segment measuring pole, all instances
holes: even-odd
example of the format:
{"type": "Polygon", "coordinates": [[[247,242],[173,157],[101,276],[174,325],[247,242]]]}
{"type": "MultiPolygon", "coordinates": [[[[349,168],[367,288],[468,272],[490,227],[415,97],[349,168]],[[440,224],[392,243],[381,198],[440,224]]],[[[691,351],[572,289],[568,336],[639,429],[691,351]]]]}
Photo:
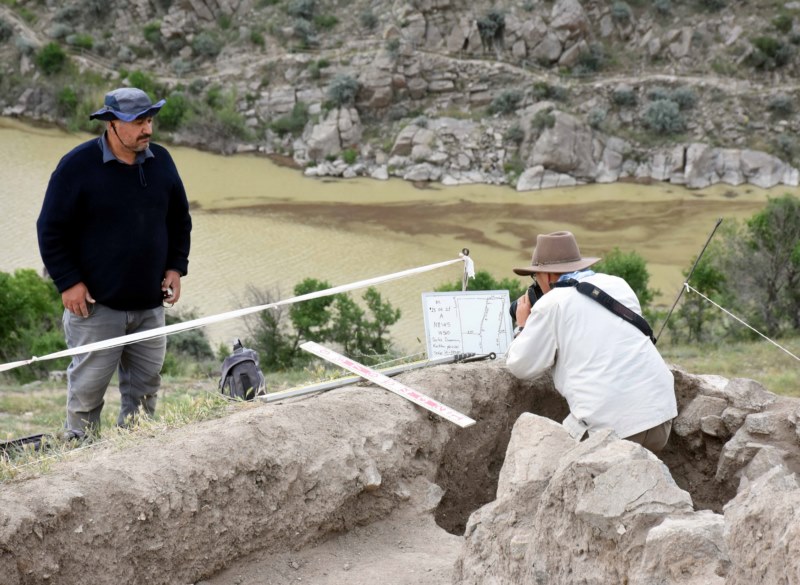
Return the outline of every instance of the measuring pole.
{"type": "MultiPolygon", "coordinates": [[[[285,399],[333,389],[352,384],[364,379],[360,376],[348,376],[333,380],[289,390],[258,396],[258,400],[266,402],[273,402],[285,399]]],[[[390,368],[376,370],[386,376],[393,376],[408,371],[439,365],[461,362],[469,362],[481,359],[494,359],[493,354],[479,355],[472,353],[463,353],[450,356],[398,365],[390,368]]]]}
{"type": "Polygon", "coordinates": [[[340,366],[422,407],[463,428],[473,425],[477,422],[465,415],[441,403],[426,395],[349,358],[311,341],[299,345],[302,349],[340,366]]]}
{"type": "Polygon", "coordinates": [[[667,323],[679,301],[687,285],[714,235],[723,220],[723,219],[719,217],[713,229],[689,273],[682,285],[679,292],[658,333],[655,338],[656,343],[657,342],[667,323]]]}

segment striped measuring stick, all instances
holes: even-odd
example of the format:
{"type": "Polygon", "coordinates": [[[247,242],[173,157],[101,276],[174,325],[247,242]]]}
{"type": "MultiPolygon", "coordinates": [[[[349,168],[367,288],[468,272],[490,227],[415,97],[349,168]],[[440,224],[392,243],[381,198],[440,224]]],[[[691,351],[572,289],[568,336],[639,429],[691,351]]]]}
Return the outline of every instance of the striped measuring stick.
{"type": "Polygon", "coordinates": [[[309,341],[299,345],[302,349],[350,371],[376,384],[381,386],[463,428],[473,425],[476,421],[457,411],[377,371],[314,342],[309,341]]]}

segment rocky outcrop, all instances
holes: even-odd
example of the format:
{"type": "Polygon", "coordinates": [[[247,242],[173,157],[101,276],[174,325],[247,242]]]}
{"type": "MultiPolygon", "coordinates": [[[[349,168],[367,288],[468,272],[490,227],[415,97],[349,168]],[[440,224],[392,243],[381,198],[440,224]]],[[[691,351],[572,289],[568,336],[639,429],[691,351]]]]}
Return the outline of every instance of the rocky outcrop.
{"type": "MultiPolygon", "coordinates": [[[[51,2],[37,8],[36,19],[0,3],[0,45],[6,81],[0,101],[1,113],[63,124],[67,100],[58,94],[63,84],[49,82],[36,65],[36,51],[52,40],[67,47],[80,73],[100,73],[109,85],[131,81],[117,78],[119,71],[144,71],[158,79],[167,94],[177,90],[200,101],[222,88],[236,106],[223,125],[207,120],[178,128],[170,137],[178,143],[229,153],[254,150],[291,156],[313,176],[394,176],[413,181],[508,184],[520,191],[621,180],[665,181],[698,190],[717,183],[763,187],[798,186],[800,174],[793,164],[800,118],[795,112],[797,59],[763,71],[757,65],[760,50],[745,31],[775,28],[766,12],[745,22],[738,14],[693,14],[691,25],[624,3],[559,0],[547,6],[537,2],[431,0],[383,3],[354,2],[339,11],[324,3],[276,3],[247,0],[189,0],[165,3],[137,0],[131,4],[113,3],[99,11],[92,1],[63,7],[51,2]],[[344,119],[327,94],[333,78],[348,75],[361,89],[344,119]],[[409,125],[426,118],[435,137],[412,154],[395,152],[409,125]],[[307,128],[287,137],[270,128],[300,103],[307,107],[307,128]],[[648,117],[648,106],[656,99],[670,99],[681,106],[671,123],[659,128],[648,117]],[[456,119],[470,139],[463,145],[446,141],[456,119]],[[512,92],[522,96],[515,108],[486,109],[512,92]],[[546,126],[531,115],[549,107],[555,123],[546,126]],[[96,37],[96,31],[116,22],[114,41],[96,37]],[[244,119],[238,130],[235,115],[244,119]]],[[[101,90],[87,87],[80,112],[95,106],[101,90]]],[[[775,40],[788,55],[791,44],[776,36],[775,40]]],[[[670,12],[668,2],[655,9],[670,12]]]]}
{"type": "Polygon", "coordinates": [[[515,423],[498,483],[497,498],[472,514],[466,528],[464,549],[456,567],[453,583],[603,583],[711,585],[757,583],[791,584],[800,577],[795,538],[800,528],[795,511],[800,500],[798,430],[798,400],[776,397],[751,380],[727,380],[713,376],[691,376],[676,370],[676,387],[680,410],[663,462],[639,445],[617,440],[608,432],[596,433],[577,445],[559,423],[531,414],[524,414],[515,423]],[[691,460],[704,462],[690,470],[691,460]]]}

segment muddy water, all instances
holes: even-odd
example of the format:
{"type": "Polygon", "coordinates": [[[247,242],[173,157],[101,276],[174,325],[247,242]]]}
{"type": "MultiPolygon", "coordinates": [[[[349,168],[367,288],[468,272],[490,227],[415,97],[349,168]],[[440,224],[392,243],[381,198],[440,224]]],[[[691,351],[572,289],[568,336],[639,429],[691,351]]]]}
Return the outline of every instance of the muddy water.
{"type": "MultiPolygon", "coordinates": [[[[281,167],[264,158],[247,155],[225,157],[172,146],[172,152],[194,207],[193,249],[182,304],[195,309],[198,315],[209,315],[253,304],[246,291],[248,284],[271,292],[274,298],[289,297],[295,283],[309,276],[337,285],[454,258],[463,247],[469,248],[478,268],[487,270],[497,277],[511,276],[510,267],[528,264],[536,233],[566,228],[576,233],[585,255],[600,255],[615,247],[637,251],[647,260],[654,287],[662,290],[661,302],[670,304],[683,279],[681,274],[699,251],[718,216],[728,219],[748,217],[762,207],[768,195],[778,196],[787,189],[763,190],[747,186],[732,188],[723,185],[697,192],[669,185],[597,185],[519,194],[505,187],[473,186],[417,188],[400,180],[381,182],[367,179],[328,181],[304,178],[299,171],[281,167]]],[[[24,267],[41,268],[36,244],[35,223],[49,176],[62,154],[89,137],[36,128],[0,118],[0,198],[2,202],[0,271],[24,267]]],[[[425,349],[420,293],[460,277],[460,268],[455,266],[379,286],[383,296],[403,311],[403,319],[392,330],[394,340],[407,354],[425,349]]],[[[207,331],[215,342],[246,333],[245,321],[239,320],[209,327],[207,331]]]]}

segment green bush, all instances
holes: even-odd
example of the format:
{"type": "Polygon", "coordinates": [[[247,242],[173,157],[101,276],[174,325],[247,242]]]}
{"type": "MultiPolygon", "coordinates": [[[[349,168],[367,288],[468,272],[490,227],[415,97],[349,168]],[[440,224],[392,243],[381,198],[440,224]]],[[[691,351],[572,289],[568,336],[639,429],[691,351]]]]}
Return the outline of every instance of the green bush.
{"type": "Polygon", "coordinates": [[[553,128],[556,121],[555,116],[550,109],[546,110],[541,110],[531,119],[531,129],[537,133],[547,128],[553,128]]]}
{"type": "Polygon", "coordinates": [[[611,96],[611,101],[616,105],[622,107],[634,107],[637,103],[637,99],[635,90],[627,86],[621,86],[613,89],[611,96]]]}
{"type": "Polygon", "coordinates": [[[795,54],[795,50],[793,46],[773,37],[767,36],[761,36],[751,39],[754,49],[748,57],[748,61],[750,65],[757,69],[770,71],[784,66],[792,60],[795,54]]]}
{"type": "Polygon", "coordinates": [[[53,75],[62,71],[67,63],[68,59],[66,54],[59,44],[52,42],[44,46],[36,55],[35,60],[38,67],[42,70],[45,75],[53,75]]]}
{"type": "Polygon", "coordinates": [[[79,48],[87,50],[91,50],[94,44],[94,40],[92,36],[88,34],[75,34],[66,36],[66,40],[69,45],[79,48]]]}
{"type": "Polygon", "coordinates": [[[0,18],[0,43],[4,43],[8,41],[12,37],[14,29],[4,18],[0,18]]]}
{"type": "Polygon", "coordinates": [[[158,115],[158,128],[168,131],[174,131],[180,128],[182,124],[188,117],[191,108],[189,100],[182,92],[175,92],[168,97],[165,105],[163,106],[158,115]]]}
{"type": "MultiPolygon", "coordinates": [[[[533,282],[532,279],[523,284],[516,278],[504,278],[497,281],[488,271],[478,270],[473,278],[468,280],[467,286],[467,290],[474,291],[508,290],[510,299],[512,302],[522,296],[533,282]]],[[[452,282],[441,285],[435,288],[435,292],[441,292],[462,291],[462,284],[461,280],[452,282]]]]}
{"type": "Polygon", "coordinates": [[[569,97],[568,89],[560,86],[555,86],[543,81],[538,81],[533,84],[532,90],[533,96],[537,101],[544,100],[549,100],[563,102],[567,101],[569,97]]]}
{"type": "Polygon", "coordinates": [[[524,98],[524,94],[519,90],[506,90],[494,98],[490,104],[488,110],[490,114],[495,114],[508,115],[515,112],[524,98]]]}
{"type": "Polygon", "coordinates": [[[490,49],[494,47],[495,43],[502,43],[505,29],[505,17],[503,12],[498,9],[492,8],[483,17],[478,20],[477,25],[478,30],[482,43],[485,48],[490,49]]]}
{"type": "Polygon", "coordinates": [[[517,123],[508,128],[504,134],[504,139],[506,142],[514,144],[518,146],[524,141],[525,137],[525,132],[523,128],[517,123]]]}
{"type": "Polygon", "coordinates": [[[162,39],[161,32],[161,24],[157,21],[148,23],[144,28],[143,33],[145,40],[154,45],[159,45],[162,39]]]}
{"type": "Polygon", "coordinates": [[[353,105],[361,85],[357,80],[350,76],[345,74],[338,74],[332,81],[328,89],[327,94],[328,99],[334,107],[343,107],[353,105]]]}
{"type": "Polygon", "coordinates": [[[330,30],[334,28],[339,22],[338,17],[331,15],[318,15],[313,17],[313,22],[315,26],[322,30],[330,30]]]}
{"type": "Polygon", "coordinates": [[[675,89],[671,94],[670,98],[678,104],[681,110],[688,110],[694,108],[698,99],[693,89],[689,87],[681,87],[675,89]]]}
{"type": "Polygon", "coordinates": [[[629,284],[636,294],[640,303],[643,312],[648,308],[651,302],[660,292],[649,288],[649,281],[650,277],[644,258],[636,252],[622,252],[619,248],[615,248],[610,252],[604,255],[602,260],[591,268],[596,272],[610,274],[623,278],[629,284]]]}
{"type": "Polygon", "coordinates": [[[792,30],[793,26],[793,19],[791,15],[784,13],[780,14],[772,19],[772,23],[776,30],[784,34],[788,34],[792,30]]]}
{"type": "Polygon", "coordinates": [[[596,107],[588,112],[587,117],[587,122],[592,128],[596,129],[600,129],[607,116],[607,112],[604,108],[596,107]]]}
{"type": "Polygon", "coordinates": [[[671,14],[672,8],[671,0],[654,0],[653,4],[657,14],[660,16],[665,17],[671,14]]]}
{"type": "Polygon", "coordinates": [[[612,19],[616,22],[623,25],[629,23],[632,19],[633,13],[629,4],[621,0],[617,0],[612,4],[611,11],[612,19]]]}
{"type": "Polygon", "coordinates": [[[600,71],[605,65],[607,59],[605,49],[601,43],[591,43],[586,51],[580,53],[573,71],[574,75],[578,76],[589,75],[600,71]]]}
{"type": "Polygon", "coordinates": [[[291,113],[285,116],[279,117],[270,124],[270,129],[281,136],[288,134],[295,136],[299,136],[303,131],[309,119],[308,108],[307,104],[299,101],[294,105],[291,113]]]}
{"type": "Polygon", "coordinates": [[[59,115],[63,117],[71,117],[77,111],[79,100],[77,93],[70,87],[64,87],[57,93],[57,103],[59,115]]]}
{"type": "Polygon", "coordinates": [[[786,118],[792,115],[794,108],[793,104],[794,100],[789,96],[785,94],[779,94],[770,98],[767,108],[775,117],[786,118]]]}
{"type": "MultiPolygon", "coordinates": [[[[61,318],[64,310],[59,293],[49,279],[42,278],[33,269],[20,269],[11,274],[0,271],[0,361],[7,362],[30,358],[34,355],[42,355],[66,349],[61,326],[61,318]]],[[[69,362],[69,358],[38,362],[10,371],[9,375],[21,383],[46,376],[48,370],[63,369],[69,362]]]]}
{"type": "Polygon", "coordinates": [[[192,42],[192,48],[195,54],[202,58],[214,58],[221,52],[223,45],[222,41],[214,31],[201,31],[201,32],[195,36],[192,42]]]}
{"type": "Polygon", "coordinates": [[[362,27],[370,31],[375,30],[380,22],[377,17],[371,9],[368,8],[360,14],[359,20],[362,27]]]}
{"type": "Polygon", "coordinates": [[[680,133],[685,130],[686,124],[680,112],[680,108],[678,104],[671,100],[662,99],[651,102],[647,105],[643,114],[643,123],[649,129],[659,135],[668,135],[680,133]]]}
{"type": "Polygon", "coordinates": [[[341,157],[344,162],[349,165],[353,165],[357,161],[358,155],[358,150],[351,148],[344,149],[341,154],[341,157]]]}
{"type": "Polygon", "coordinates": [[[309,21],[313,18],[316,6],[315,0],[290,0],[287,6],[287,13],[291,16],[309,21]]]}

